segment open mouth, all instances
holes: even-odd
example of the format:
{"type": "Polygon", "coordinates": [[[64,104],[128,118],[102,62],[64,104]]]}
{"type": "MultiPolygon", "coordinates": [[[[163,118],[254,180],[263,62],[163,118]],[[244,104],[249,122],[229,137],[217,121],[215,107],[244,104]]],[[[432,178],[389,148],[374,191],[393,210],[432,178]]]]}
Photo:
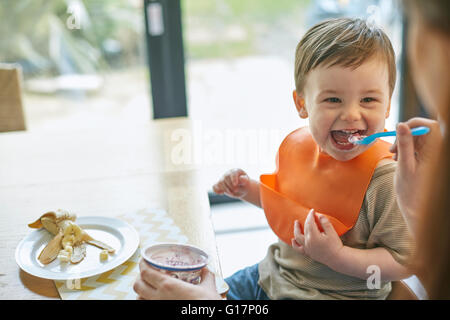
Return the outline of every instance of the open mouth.
{"type": "Polygon", "coordinates": [[[343,150],[349,150],[354,148],[355,146],[354,144],[349,141],[356,140],[358,140],[360,137],[365,135],[367,130],[350,129],[348,130],[332,130],[331,133],[331,137],[334,144],[338,149],[343,150]]]}

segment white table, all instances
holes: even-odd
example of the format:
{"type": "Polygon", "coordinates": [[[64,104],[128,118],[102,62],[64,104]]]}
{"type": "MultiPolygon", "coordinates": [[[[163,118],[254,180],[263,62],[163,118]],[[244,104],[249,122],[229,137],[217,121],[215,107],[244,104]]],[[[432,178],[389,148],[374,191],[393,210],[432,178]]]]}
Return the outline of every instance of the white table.
{"type": "Polygon", "coordinates": [[[74,211],[83,215],[114,216],[154,206],[164,208],[175,223],[194,245],[204,248],[211,257],[213,267],[221,275],[214,233],[211,221],[207,191],[202,187],[198,168],[191,164],[174,164],[171,157],[173,148],[178,142],[172,140],[172,132],[179,129],[191,130],[191,123],[186,117],[152,121],[147,125],[133,128],[121,127],[63,132],[26,132],[0,133],[0,299],[27,299],[60,298],[52,280],[37,278],[21,270],[15,263],[14,252],[17,245],[31,230],[26,225],[47,211],[62,208],[74,211]]]}

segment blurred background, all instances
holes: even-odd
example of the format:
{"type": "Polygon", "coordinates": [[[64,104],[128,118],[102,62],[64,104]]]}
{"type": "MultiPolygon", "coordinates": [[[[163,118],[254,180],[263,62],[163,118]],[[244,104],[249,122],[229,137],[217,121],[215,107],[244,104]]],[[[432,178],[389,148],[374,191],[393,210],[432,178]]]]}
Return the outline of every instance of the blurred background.
{"type": "MultiPolygon", "coordinates": [[[[154,65],[161,66],[160,75],[170,71],[171,61],[163,63],[149,53],[155,48],[176,42],[182,49],[182,71],[175,75],[186,91],[174,89],[172,94],[185,101],[186,113],[202,131],[203,144],[221,150],[222,160],[226,151],[226,138],[238,131],[242,150],[225,161],[211,161],[205,156],[202,163],[205,191],[211,191],[211,187],[226,170],[236,167],[244,168],[254,180],[262,173],[273,171],[275,154],[283,136],[307,123],[299,118],[292,102],[294,54],[297,43],[308,28],[325,18],[347,16],[366,18],[382,26],[392,41],[397,55],[398,80],[391,107],[391,115],[385,127],[393,129],[401,114],[401,80],[403,76],[404,21],[397,1],[385,0],[166,0],[155,1],[129,0],[0,0],[0,63],[20,64],[23,74],[23,106],[28,131],[56,131],[73,128],[112,127],[117,123],[136,126],[148,123],[163,106],[157,105],[152,88],[158,84],[154,65]],[[175,17],[178,12],[181,16],[181,27],[174,31],[164,21],[160,27],[154,19],[167,19],[175,17]],[[181,37],[164,39],[164,32],[181,33],[181,37]],[[157,4],[153,11],[145,11],[153,4],[157,4]],[[253,155],[243,154],[251,148],[253,155]],[[153,38],[160,36],[162,43],[153,38]]],[[[264,257],[268,245],[276,240],[266,222],[262,211],[240,202],[230,202],[221,197],[212,199],[212,210],[224,275],[228,276],[239,268],[257,262],[264,257]],[[236,254],[236,244],[240,245],[242,254],[236,254]]]]}

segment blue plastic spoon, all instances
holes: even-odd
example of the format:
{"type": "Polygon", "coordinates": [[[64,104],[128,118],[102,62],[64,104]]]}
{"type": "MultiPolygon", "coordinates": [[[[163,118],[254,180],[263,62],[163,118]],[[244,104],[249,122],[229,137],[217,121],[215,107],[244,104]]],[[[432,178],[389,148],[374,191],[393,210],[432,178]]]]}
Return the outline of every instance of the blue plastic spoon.
{"type": "MultiPolygon", "coordinates": [[[[388,131],[386,132],[382,132],[376,133],[366,137],[359,139],[356,136],[348,138],[350,143],[362,145],[367,145],[375,141],[377,138],[389,136],[396,136],[396,131],[388,131]]],[[[411,132],[413,136],[417,136],[427,134],[430,130],[429,128],[424,126],[420,126],[415,128],[411,130],[411,132]]]]}

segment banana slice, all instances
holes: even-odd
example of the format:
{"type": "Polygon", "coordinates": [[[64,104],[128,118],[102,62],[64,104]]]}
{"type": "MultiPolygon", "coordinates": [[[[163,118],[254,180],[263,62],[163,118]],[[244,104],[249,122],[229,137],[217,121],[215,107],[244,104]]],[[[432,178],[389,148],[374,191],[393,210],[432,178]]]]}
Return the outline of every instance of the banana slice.
{"type": "Polygon", "coordinates": [[[107,250],[103,250],[101,251],[99,256],[101,261],[106,261],[108,259],[109,255],[107,250]]]}
{"type": "Polygon", "coordinates": [[[67,252],[63,250],[61,250],[58,255],[57,257],[60,262],[62,263],[66,263],[70,261],[70,254],[67,252]]]}

